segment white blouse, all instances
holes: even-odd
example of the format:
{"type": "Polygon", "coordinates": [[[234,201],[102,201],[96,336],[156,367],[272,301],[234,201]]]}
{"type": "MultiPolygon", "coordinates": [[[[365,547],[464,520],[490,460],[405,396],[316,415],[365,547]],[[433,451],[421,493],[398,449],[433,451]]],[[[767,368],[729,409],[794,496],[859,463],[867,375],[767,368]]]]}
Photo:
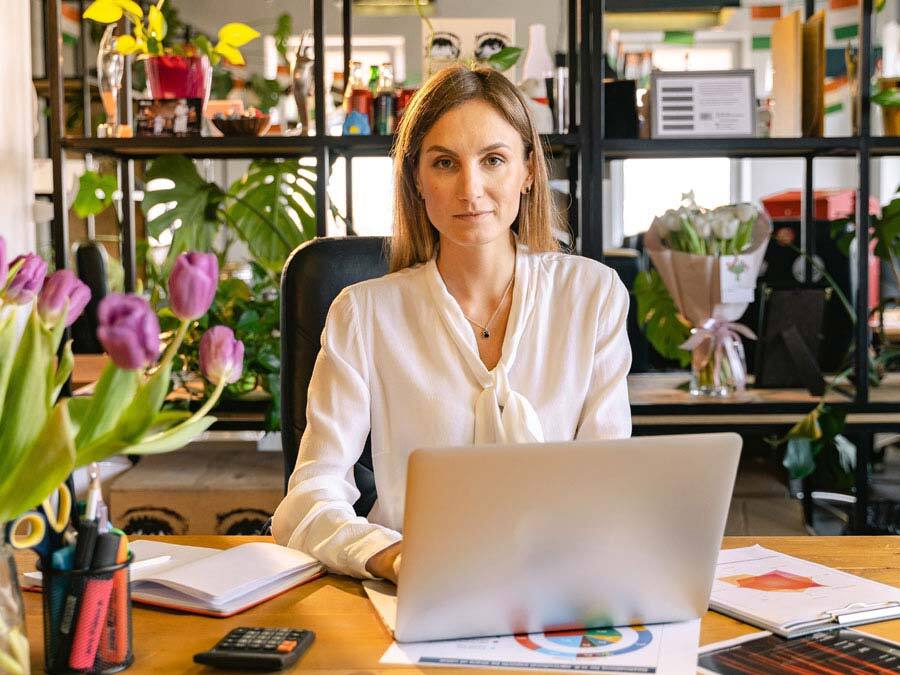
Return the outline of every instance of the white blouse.
{"type": "Polygon", "coordinates": [[[311,554],[333,572],[371,579],[364,566],[369,557],[402,538],[407,456],[416,447],[469,445],[474,443],[556,441],[629,437],[631,424],[626,378],[632,358],[625,325],[629,304],[629,294],[613,270],[588,258],[557,253],[534,254],[518,246],[511,308],[499,363],[489,372],[480,359],[474,332],[439,274],[434,261],[351,286],[340,292],[329,311],[309,389],[306,427],[286,496],[275,512],[272,529],[276,542],[311,554]],[[377,500],[367,519],[354,515],[353,504],[359,498],[352,471],[370,432],[377,500]]]}

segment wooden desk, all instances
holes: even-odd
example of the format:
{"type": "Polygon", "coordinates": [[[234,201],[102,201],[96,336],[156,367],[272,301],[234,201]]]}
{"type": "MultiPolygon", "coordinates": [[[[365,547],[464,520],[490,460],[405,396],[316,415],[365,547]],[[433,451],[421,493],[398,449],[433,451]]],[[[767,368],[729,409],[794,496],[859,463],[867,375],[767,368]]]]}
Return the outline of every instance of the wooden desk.
{"type": "MultiPolygon", "coordinates": [[[[210,647],[230,629],[239,626],[291,626],[311,629],[317,634],[316,641],[294,669],[320,673],[356,672],[375,673],[388,670],[377,663],[392,640],[368,601],[360,584],[350,578],[330,575],[304,585],[246,612],[227,619],[215,619],[180,613],[134,607],[133,616],[135,662],[127,673],[204,673],[214,672],[192,663],[192,655],[210,647]]],[[[725,539],[724,548],[747,546],[754,543],[900,587],[900,536],[894,537],[734,537],[725,539]]],[[[701,645],[759,630],[750,626],[709,611],[701,622],[701,645]]],[[[37,593],[24,593],[33,669],[39,672],[43,667],[41,599],[37,593]]],[[[157,538],[178,543],[225,548],[264,537],[181,536],[157,538]]],[[[862,627],[866,632],[900,641],[900,619],[862,627]]],[[[20,568],[31,568],[33,555],[19,552],[20,568]]],[[[449,672],[473,672],[469,669],[445,669],[449,672]]],[[[434,669],[406,669],[427,673],[434,669]]]]}

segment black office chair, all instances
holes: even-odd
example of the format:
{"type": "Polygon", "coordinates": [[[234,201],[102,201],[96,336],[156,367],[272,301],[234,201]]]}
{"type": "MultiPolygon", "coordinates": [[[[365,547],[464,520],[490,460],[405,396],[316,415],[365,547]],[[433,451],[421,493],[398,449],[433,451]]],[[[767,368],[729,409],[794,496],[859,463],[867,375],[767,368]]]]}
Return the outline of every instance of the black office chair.
{"type": "MultiPolygon", "coordinates": [[[[306,427],[307,392],[316,358],[320,348],[320,338],[330,305],[344,287],[387,274],[386,239],[381,237],[347,237],[343,238],[317,238],[300,246],[294,251],[284,267],[281,285],[281,406],[282,440],[285,474],[285,488],[296,463],[299,442],[306,427]]],[[[358,515],[367,516],[376,499],[376,493],[370,443],[368,438],[363,453],[354,468],[354,477],[361,496],[354,506],[358,515]]]]}

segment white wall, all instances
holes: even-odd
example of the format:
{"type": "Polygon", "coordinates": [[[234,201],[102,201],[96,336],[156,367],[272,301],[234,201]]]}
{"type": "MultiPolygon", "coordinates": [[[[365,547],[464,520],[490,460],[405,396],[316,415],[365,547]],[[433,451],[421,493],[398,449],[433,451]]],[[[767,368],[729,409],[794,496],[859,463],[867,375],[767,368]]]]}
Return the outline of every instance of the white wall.
{"type": "Polygon", "coordinates": [[[0,236],[5,237],[9,251],[14,255],[35,249],[34,228],[32,216],[33,109],[32,102],[30,9],[27,2],[5,2],[1,32],[4,49],[4,64],[0,71],[0,90],[8,93],[0,110],[0,168],[0,236]]]}
{"type": "MultiPolygon", "coordinates": [[[[434,17],[461,17],[468,18],[513,16],[516,20],[516,46],[527,47],[529,24],[538,22],[546,25],[549,51],[565,51],[566,39],[567,0],[494,0],[490,3],[479,0],[436,0],[434,17]]],[[[294,0],[276,0],[249,3],[244,0],[193,0],[178,5],[182,19],[213,35],[224,22],[242,21],[251,25],[265,35],[274,29],[277,16],[285,11],[291,14],[295,34],[306,28],[312,28],[311,3],[301,3],[294,0]]],[[[364,16],[353,13],[352,33],[362,35],[402,35],[406,41],[406,59],[408,80],[420,82],[422,58],[421,21],[417,14],[382,17],[364,16]]],[[[326,5],[326,34],[341,35],[341,3],[327,0],[326,5]]],[[[263,71],[262,40],[256,40],[242,49],[249,67],[254,71],[263,71]]]]}

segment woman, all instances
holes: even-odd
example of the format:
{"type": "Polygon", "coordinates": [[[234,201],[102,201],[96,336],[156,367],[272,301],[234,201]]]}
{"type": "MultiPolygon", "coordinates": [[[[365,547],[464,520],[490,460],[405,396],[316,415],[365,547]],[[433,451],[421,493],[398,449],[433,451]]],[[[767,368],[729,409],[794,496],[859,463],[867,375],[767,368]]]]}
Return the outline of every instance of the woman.
{"type": "Polygon", "coordinates": [[[415,447],[628,437],[631,430],[626,378],[632,360],[625,326],[630,297],[614,271],[596,261],[560,253],[551,232],[558,219],[552,205],[544,156],[522,95],[504,76],[492,70],[454,67],[437,72],[414,97],[398,130],[395,147],[395,216],[390,275],[345,288],[330,308],[309,390],[307,424],[287,494],[274,515],[273,532],[277,542],[305,551],[334,571],[362,578],[381,577],[396,582],[399,571],[407,457],[415,447]],[[355,515],[352,505],[359,496],[352,472],[369,432],[378,498],[367,519],[355,515]]]}

